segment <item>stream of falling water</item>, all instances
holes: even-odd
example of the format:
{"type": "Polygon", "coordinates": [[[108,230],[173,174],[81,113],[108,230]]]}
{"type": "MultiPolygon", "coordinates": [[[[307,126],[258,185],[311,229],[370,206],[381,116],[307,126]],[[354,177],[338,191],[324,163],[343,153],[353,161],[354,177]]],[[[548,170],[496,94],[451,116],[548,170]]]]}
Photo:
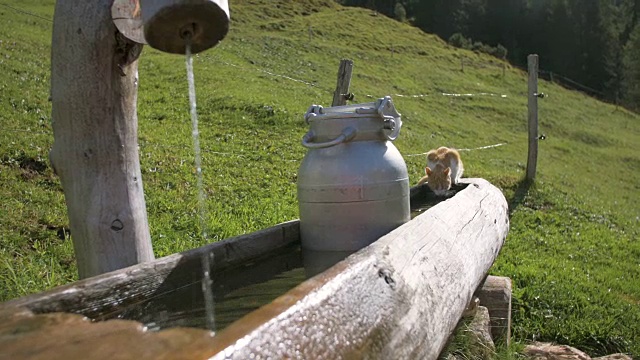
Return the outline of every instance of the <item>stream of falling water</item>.
{"type": "MultiPolygon", "coordinates": [[[[198,198],[198,217],[203,239],[207,240],[206,213],[206,207],[205,196],[203,186],[203,177],[201,163],[201,152],[199,140],[198,121],[196,103],[196,97],[194,76],[193,69],[193,60],[190,41],[187,39],[185,48],[187,76],[189,91],[189,96],[190,112],[192,124],[192,134],[195,157],[195,164],[197,180],[198,198]]],[[[215,331],[215,326],[214,303],[211,277],[210,276],[210,264],[213,260],[213,252],[209,253],[204,253],[201,260],[203,273],[202,285],[202,289],[205,301],[206,317],[207,326],[211,331],[215,331]]]]}

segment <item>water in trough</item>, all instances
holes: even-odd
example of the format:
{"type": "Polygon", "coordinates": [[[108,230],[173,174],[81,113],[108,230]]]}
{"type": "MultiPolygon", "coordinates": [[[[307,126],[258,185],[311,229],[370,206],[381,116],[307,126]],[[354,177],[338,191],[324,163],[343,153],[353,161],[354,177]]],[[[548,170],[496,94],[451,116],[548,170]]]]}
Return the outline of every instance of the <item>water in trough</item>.
{"type": "Polygon", "coordinates": [[[192,327],[212,330],[210,316],[215,313],[215,330],[219,331],[246,314],[274,300],[306,279],[305,270],[302,261],[302,253],[298,243],[265,255],[260,259],[235,267],[212,273],[209,291],[205,290],[202,273],[195,270],[188,281],[181,281],[179,286],[163,289],[148,297],[144,301],[124,307],[111,312],[98,320],[104,320],[116,318],[140,321],[151,331],[181,326],[192,327]]]}
{"type": "MultiPolygon", "coordinates": [[[[150,331],[180,326],[193,327],[219,331],[245,315],[272,301],[312,276],[319,273],[348,256],[350,252],[311,252],[302,250],[298,242],[287,247],[273,251],[254,261],[211,274],[210,270],[215,260],[210,253],[203,255],[201,272],[193,272],[190,281],[181,282],[179,286],[169,288],[147,297],[144,301],[124,307],[103,316],[100,320],[115,318],[135,320],[143,323],[150,331]]],[[[186,64],[189,89],[189,99],[198,193],[198,216],[203,239],[207,240],[206,205],[203,184],[202,163],[199,137],[193,62],[190,46],[187,42],[186,51],[186,64]]],[[[412,218],[446,198],[451,197],[462,188],[454,188],[446,194],[445,198],[438,198],[424,186],[412,189],[411,198],[412,218]]]]}
{"type": "MultiPolygon", "coordinates": [[[[215,330],[219,331],[245,315],[269,303],[309,278],[319,273],[348,256],[349,252],[311,252],[302,250],[299,241],[286,247],[276,250],[240,265],[211,273],[210,281],[207,281],[207,272],[195,267],[191,275],[183,275],[179,281],[169,281],[171,285],[160,290],[138,303],[125,306],[105,314],[96,320],[116,318],[129,319],[141,322],[151,331],[181,326],[212,329],[213,320],[211,316],[215,314],[215,330]]],[[[412,217],[417,216],[431,207],[460,191],[464,186],[455,187],[444,197],[437,197],[425,187],[412,189],[411,200],[412,217]]]]}

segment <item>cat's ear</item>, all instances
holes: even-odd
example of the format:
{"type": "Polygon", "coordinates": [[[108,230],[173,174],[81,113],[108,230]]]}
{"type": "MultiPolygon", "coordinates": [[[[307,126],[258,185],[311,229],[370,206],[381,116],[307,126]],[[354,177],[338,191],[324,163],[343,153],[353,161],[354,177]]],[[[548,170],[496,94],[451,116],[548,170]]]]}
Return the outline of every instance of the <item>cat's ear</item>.
{"type": "Polygon", "coordinates": [[[447,177],[450,173],[451,169],[452,168],[448,167],[444,170],[444,173],[447,177]]]}
{"type": "Polygon", "coordinates": [[[429,167],[426,167],[425,170],[426,175],[431,175],[432,171],[429,167]]]}

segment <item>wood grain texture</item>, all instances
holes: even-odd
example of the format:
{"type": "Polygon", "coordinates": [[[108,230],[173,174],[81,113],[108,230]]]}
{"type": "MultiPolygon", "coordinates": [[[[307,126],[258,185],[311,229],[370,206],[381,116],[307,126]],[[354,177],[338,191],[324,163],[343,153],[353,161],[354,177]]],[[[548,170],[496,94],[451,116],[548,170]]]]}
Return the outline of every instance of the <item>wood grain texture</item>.
{"type": "Polygon", "coordinates": [[[59,176],[64,191],[80,278],[86,278],[154,259],[148,225],[138,153],[136,104],[137,98],[137,59],[142,46],[131,42],[118,33],[111,18],[111,0],[87,1],[56,1],[53,30],[51,68],[52,123],[54,135],[54,143],[50,155],[52,166],[59,176]]]}
{"type": "MultiPolygon", "coordinates": [[[[18,307],[26,308],[36,313],[63,312],[78,313],[93,319],[100,318],[108,318],[111,313],[130,305],[173,291],[181,286],[202,279],[201,256],[213,253],[211,272],[213,274],[256,260],[276,250],[299,242],[299,220],[294,220],[252,233],[231,238],[181,253],[175,254],[150,262],[141,264],[55,288],[49,291],[20,298],[0,304],[0,312],[3,308],[18,307]]],[[[231,275],[230,279],[239,286],[243,285],[242,280],[231,275]]],[[[270,266],[275,272],[279,269],[275,266],[270,266]]],[[[228,288],[233,289],[232,283],[228,288]]]]}
{"type": "Polygon", "coordinates": [[[383,359],[436,359],[475,291],[481,284],[499,252],[508,231],[508,216],[506,199],[498,189],[482,179],[462,179],[470,184],[452,198],[442,202],[321,274],[303,283],[268,305],[239,320],[215,336],[213,341],[219,351],[213,359],[246,359],[253,355],[257,358],[330,359],[364,358],[383,359]]]}
{"type": "Polygon", "coordinates": [[[490,317],[491,334],[494,340],[504,339],[508,346],[510,342],[511,312],[512,284],[510,279],[506,277],[492,276],[488,276],[481,288],[476,292],[476,296],[480,299],[480,304],[488,309],[490,317]]]}
{"type": "Polygon", "coordinates": [[[336,90],[335,90],[333,99],[332,106],[339,106],[346,105],[347,97],[346,97],[349,93],[350,84],[352,75],[353,67],[354,64],[352,60],[343,59],[340,63],[338,73],[336,90]]]}

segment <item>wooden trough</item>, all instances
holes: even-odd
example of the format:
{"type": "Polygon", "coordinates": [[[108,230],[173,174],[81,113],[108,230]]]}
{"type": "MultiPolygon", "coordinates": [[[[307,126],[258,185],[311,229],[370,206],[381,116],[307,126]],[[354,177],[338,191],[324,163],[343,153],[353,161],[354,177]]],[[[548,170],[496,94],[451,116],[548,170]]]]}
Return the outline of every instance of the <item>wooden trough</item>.
{"type": "MultiPolygon", "coordinates": [[[[299,221],[290,221],[270,228],[55,288],[49,291],[13,300],[0,305],[0,359],[66,359],[81,353],[85,359],[158,359],[165,358],[214,359],[287,358],[310,359],[371,358],[436,359],[477,289],[484,281],[507,235],[509,225],[507,203],[501,191],[483,179],[463,179],[464,183],[455,195],[422,212],[410,221],[382,237],[374,243],[310,278],[300,270],[306,265],[300,252],[299,221]],[[201,281],[203,256],[212,258],[211,270],[218,303],[224,304],[224,297],[252,282],[261,282],[280,273],[293,273],[300,284],[282,288],[257,309],[228,324],[214,335],[207,330],[191,328],[192,324],[156,331],[147,331],[140,321],[149,323],[148,319],[165,314],[178,304],[157,302],[160,298],[195,284],[198,289],[201,281]],[[62,312],[82,315],[56,314],[62,312]],[[128,311],[135,307],[141,311],[128,311]]],[[[412,205],[428,194],[426,186],[412,189],[412,205]]]]}

